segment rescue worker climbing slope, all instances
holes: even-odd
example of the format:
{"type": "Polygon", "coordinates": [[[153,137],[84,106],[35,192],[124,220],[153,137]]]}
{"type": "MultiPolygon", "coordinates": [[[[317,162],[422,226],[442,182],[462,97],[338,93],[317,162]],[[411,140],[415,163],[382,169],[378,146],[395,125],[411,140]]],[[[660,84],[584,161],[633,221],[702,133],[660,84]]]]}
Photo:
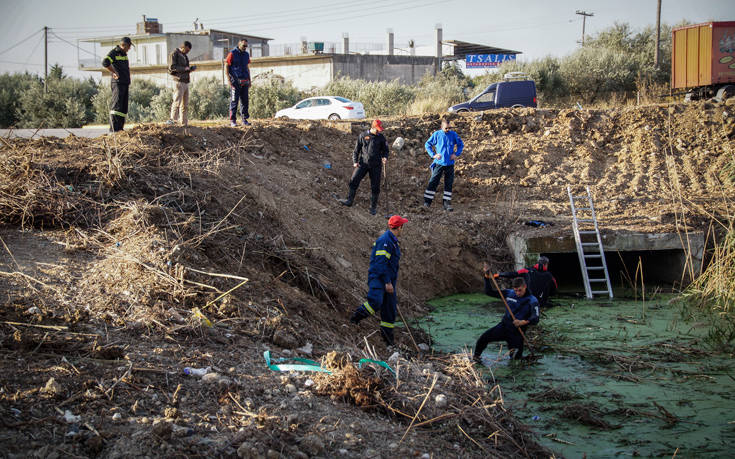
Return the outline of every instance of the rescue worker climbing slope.
{"type": "Polygon", "coordinates": [[[115,132],[123,130],[125,121],[128,113],[128,92],[131,81],[129,67],[129,63],[127,53],[132,44],[130,37],[123,37],[118,45],[109,52],[102,62],[102,66],[108,70],[111,74],[111,89],[112,93],[110,113],[110,121],[111,131],[115,132]]]}
{"type": "Polygon", "coordinates": [[[388,221],[388,228],[373,244],[368,275],[368,291],[366,301],[354,311],[350,319],[355,324],[379,311],[381,316],[380,330],[384,341],[389,345],[394,345],[394,335],[393,331],[395,322],[397,301],[396,288],[401,253],[398,238],[401,237],[403,225],[409,220],[394,214],[388,221]]]}
{"type": "Polygon", "coordinates": [[[550,296],[555,293],[558,287],[556,280],[549,270],[549,259],[544,256],[540,256],[537,263],[531,267],[523,268],[517,271],[506,272],[495,274],[495,278],[515,278],[520,277],[524,278],[529,290],[537,298],[540,307],[544,308],[547,304],[550,296]]]}
{"type": "Polygon", "coordinates": [[[383,129],[382,121],[375,119],[372,123],[371,128],[367,131],[360,133],[353,151],[353,172],[348,187],[348,198],[338,201],[348,207],[352,205],[360,183],[367,173],[369,174],[371,186],[371,206],[369,211],[372,216],[378,212],[376,208],[380,191],[381,173],[389,155],[388,143],[382,133],[383,129]]]}
{"type": "MultiPolygon", "coordinates": [[[[500,323],[484,332],[476,342],[473,359],[477,362],[481,363],[481,355],[489,342],[506,341],[514,359],[521,359],[524,346],[523,337],[518,328],[524,331],[529,324],[536,325],[539,320],[539,305],[537,299],[528,291],[524,278],[514,278],[512,283],[513,289],[502,290],[508,306],[513,313],[514,320],[506,309],[500,323]]],[[[490,296],[500,298],[500,293],[493,288],[490,278],[489,266],[484,265],[484,273],[485,293],[490,296]]]]}

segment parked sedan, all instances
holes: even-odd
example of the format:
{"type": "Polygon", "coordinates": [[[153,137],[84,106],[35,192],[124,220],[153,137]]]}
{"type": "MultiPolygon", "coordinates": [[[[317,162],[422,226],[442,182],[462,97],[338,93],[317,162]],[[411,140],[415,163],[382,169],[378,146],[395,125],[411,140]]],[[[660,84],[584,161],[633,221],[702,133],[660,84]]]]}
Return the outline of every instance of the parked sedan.
{"type": "Polygon", "coordinates": [[[332,120],[343,119],[361,119],[365,117],[364,107],[362,103],[352,101],[343,97],[329,96],[320,96],[302,100],[292,107],[280,110],[275,114],[275,118],[306,119],[328,119],[332,120]]]}

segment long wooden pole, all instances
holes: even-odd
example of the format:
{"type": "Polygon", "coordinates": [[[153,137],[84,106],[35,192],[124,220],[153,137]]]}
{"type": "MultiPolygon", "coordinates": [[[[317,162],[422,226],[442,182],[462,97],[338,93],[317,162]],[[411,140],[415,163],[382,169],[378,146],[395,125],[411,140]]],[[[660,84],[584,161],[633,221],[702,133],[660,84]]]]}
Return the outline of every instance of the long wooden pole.
{"type": "MultiPolygon", "coordinates": [[[[516,319],[514,315],[500,289],[494,277],[491,274],[490,278],[499,294],[499,295],[511,317],[514,322],[516,319]]],[[[533,355],[534,352],[533,349],[526,337],[520,326],[516,326],[521,335],[524,341],[533,355]]]]}

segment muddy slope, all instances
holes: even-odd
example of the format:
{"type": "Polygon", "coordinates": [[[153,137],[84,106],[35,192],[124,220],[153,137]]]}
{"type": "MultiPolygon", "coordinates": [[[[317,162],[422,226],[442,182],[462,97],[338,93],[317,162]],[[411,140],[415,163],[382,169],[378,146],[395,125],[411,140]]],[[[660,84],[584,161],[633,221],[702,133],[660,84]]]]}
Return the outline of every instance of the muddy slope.
{"type": "Polygon", "coordinates": [[[378,358],[389,357],[371,324],[348,325],[349,312],[363,300],[370,243],[385,229],[385,216],[397,212],[410,218],[402,243],[404,253],[399,284],[402,312],[411,318],[425,311],[424,300],[442,294],[480,289],[476,268],[484,258],[500,269],[510,262],[503,240],[529,217],[566,222],[566,185],[594,185],[600,216],[611,227],[651,230],[673,228],[683,200],[694,203],[684,212],[689,226],[700,225],[728,194],[721,174],[733,156],[733,107],[701,104],[601,111],[516,110],[453,118],[456,131],[465,139],[466,151],[457,167],[454,213],[420,209],[429,163],[422,144],[438,124],[438,115],[385,121],[388,141],[402,135],[408,145],[391,156],[377,218],[367,214],[369,183],[362,184],[356,206],[344,209],[334,198],[343,195],[351,169],[350,152],[360,124],[305,122],[263,122],[249,129],[140,127],[114,138],[4,141],[0,155],[0,208],[2,319],[0,338],[4,379],[0,387],[3,449],[14,454],[106,456],[192,454],[298,456],[414,455],[440,451],[464,457],[547,455],[498,402],[498,392],[488,392],[460,359],[418,354],[404,329],[399,334],[404,380],[396,386],[389,375],[366,369],[352,375],[348,362],[370,353],[364,343],[375,346],[378,358]],[[342,388],[319,378],[307,386],[307,376],[285,377],[266,368],[261,354],[267,349],[282,357],[309,343],[316,360],[336,349],[328,364],[345,382],[342,388]],[[212,367],[219,375],[208,382],[182,375],[183,366],[212,367]],[[437,376],[432,393],[408,434],[400,440],[437,376]],[[58,412],[82,416],[67,423],[58,412]],[[450,403],[431,402],[441,392],[450,403]]]}

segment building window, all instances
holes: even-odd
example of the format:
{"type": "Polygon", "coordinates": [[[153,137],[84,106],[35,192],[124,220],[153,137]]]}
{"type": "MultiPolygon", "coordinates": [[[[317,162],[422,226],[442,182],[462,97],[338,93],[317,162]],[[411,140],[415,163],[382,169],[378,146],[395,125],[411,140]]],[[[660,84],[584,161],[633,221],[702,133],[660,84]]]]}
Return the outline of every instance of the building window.
{"type": "Polygon", "coordinates": [[[162,63],[161,56],[161,46],[160,44],[156,44],[155,46],[156,50],[156,64],[159,65],[162,63]]]}
{"type": "Polygon", "coordinates": [[[142,53],[142,60],[144,65],[147,65],[148,63],[147,47],[145,45],[141,45],[142,53]]]}

